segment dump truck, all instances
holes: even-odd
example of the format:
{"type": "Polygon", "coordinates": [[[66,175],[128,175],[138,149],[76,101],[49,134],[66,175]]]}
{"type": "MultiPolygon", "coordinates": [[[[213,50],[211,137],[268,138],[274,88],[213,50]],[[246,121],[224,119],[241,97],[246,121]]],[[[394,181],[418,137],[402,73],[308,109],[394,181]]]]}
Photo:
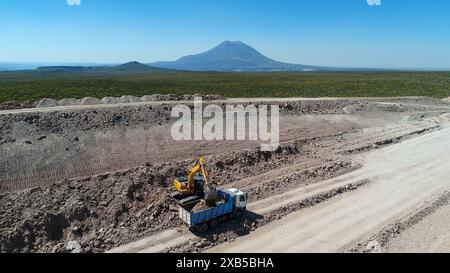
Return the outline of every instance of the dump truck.
{"type": "Polygon", "coordinates": [[[245,193],[237,189],[222,189],[216,191],[217,195],[217,202],[215,206],[202,209],[198,211],[192,210],[203,200],[196,200],[189,203],[179,204],[179,216],[184,223],[191,229],[203,234],[210,229],[215,229],[220,222],[224,222],[233,219],[241,218],[246,213],[247,197],[245,193]]]}

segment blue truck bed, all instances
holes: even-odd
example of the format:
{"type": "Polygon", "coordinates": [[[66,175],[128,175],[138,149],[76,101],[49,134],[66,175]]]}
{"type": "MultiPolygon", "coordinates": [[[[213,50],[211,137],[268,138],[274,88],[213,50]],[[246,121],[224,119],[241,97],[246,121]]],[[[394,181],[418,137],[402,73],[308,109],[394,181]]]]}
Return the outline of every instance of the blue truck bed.
{"type": "Polygon", "coordinates": [[[182,220],[190,227],[194,227],[201,223],[209,221],[232,212],[234,208],[234,205],[236,197],[222,190],[218,190],[218,196],[223,198],[226,203],[215,206],[217,207],[210,208],[197,212],[192,212],[185,208],[186,207],[179,206],[179,215],[182,220]]]}

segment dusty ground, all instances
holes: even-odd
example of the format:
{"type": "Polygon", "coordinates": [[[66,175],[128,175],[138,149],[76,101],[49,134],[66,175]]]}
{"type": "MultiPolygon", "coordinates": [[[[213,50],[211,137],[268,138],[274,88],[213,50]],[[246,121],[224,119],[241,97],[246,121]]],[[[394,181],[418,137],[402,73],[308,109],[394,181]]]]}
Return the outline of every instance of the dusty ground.
{"type": "MultiPolygon", "coordinates": [[[[271,99],[267,102],[280,104],[283,114],[281,118],[281,148],[273,153],[262,153],[257,150],[258,142],[174,142],[170,136],[170,109],[177,102],[140,103],[97,106],[74,106],[25,110],[0,111],[0,151],[2,155],[0,159],[0,252],[99,252],[108,250],[121,252],[196,251],[233,251],[243,245],[256,245],[283,223],[282,233],[297,234],[288,244],[265,245],[267,251],[340,251],[359,241],[363,242],[355,250],[364,252],[365,243],[379,231],[389,227],[389,223],[433,196],[432,190],[442,190],[449,181],[445,164],[429,164],[430,160],[446,162],[447,125],[449,105],[441,101],[425,98],[399,99],[271,99]],[[241,222],[230,222],[202,236],[191,233],[178,220],[176,206],[168,197],[173,177],[183,174],[199,154],[207,156],[212,180],[220,187],[237,187],[249,193],[249,215],[241,222]],[[348,232],[350,223],[357,228],[358,232],[348,232]],[[333,204],[341,204],[338,214],[333,204]],[[317,240],[301,240],[303,235],[317,240]],[[420,171],[428,180],[414,174],[420,171]],[[285,228],[292,222],[292,233],[285,228]],[[299,221],[306,224],[298,230],[299,221]],[[429,170],[433,175],[425,176],[429,170]],[[327,231],[326,227],[337,227],[327,231]]],[[[222,101],[216,103],[264,103],[259,99],[222,101]]]]}
{"type": "Polygon", "coordinates": [[[368,185],[352,192],[338,197],[311,208],[294,213],[245,237],[239,239],[232,243],[218,247],[213,251],[222,252],[281,252],[337,252],[344,251],[348,243],[356,240],[379,229],[391,220],[408,212],[413,208],[420,206],[437,195],[441,194],[443,190],[449,189],[450,165],[450,140],[450,128],[416,138],[372,153],[365,158],[362,169],[338,178],[352,181],[369,180],[368,185]]]}
{"type": "Polygon", "coordinates": [[[385,245],[384,250],[386,252],[414,252],[427,253],[429,252],[450,253],[450,205],[447,204],[440,208],[435,212],[425,218],[416,225],[405,231],[385,245]]]}

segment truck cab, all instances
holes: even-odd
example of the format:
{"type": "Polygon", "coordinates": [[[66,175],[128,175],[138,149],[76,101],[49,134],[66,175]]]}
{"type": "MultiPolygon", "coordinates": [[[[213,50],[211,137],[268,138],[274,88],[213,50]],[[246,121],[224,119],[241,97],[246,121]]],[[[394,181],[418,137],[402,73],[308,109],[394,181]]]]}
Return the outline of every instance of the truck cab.
{"type": "Polygon", "coordinates": [[[227,191],[231,194],[229,195],[234,195],[236,196],[235,203],[234,205],[236,209],[244,210],[245,212],[247,203],[247,197],[245,193],[237,189],[228,189],[227,191]]]}

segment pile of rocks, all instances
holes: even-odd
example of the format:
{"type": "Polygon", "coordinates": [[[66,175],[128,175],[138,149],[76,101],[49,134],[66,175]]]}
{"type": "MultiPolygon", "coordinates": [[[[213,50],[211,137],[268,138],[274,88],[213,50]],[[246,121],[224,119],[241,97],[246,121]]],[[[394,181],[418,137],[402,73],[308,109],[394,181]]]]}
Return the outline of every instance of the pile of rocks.
{"type": "Polygon", "coordinates": [[[57,100],[49,98],[45,98],[36,103],[36,108],[41,108],[63,106],[90,105],[113,104],[121,104],[141,102],[152,102],[175,101],[191,101],[196,97],[200,97],[204,100],[208,101],[217,100],[225,100],[225,98],[221,96],[213,95],[187,95],[181,96],[170,94],[155,94],[151,95],[146,95],[140,98],[135,96],[108,97],[101,99],[91,97],[87,97],[82,99],[69,99],[57,100]]]}

